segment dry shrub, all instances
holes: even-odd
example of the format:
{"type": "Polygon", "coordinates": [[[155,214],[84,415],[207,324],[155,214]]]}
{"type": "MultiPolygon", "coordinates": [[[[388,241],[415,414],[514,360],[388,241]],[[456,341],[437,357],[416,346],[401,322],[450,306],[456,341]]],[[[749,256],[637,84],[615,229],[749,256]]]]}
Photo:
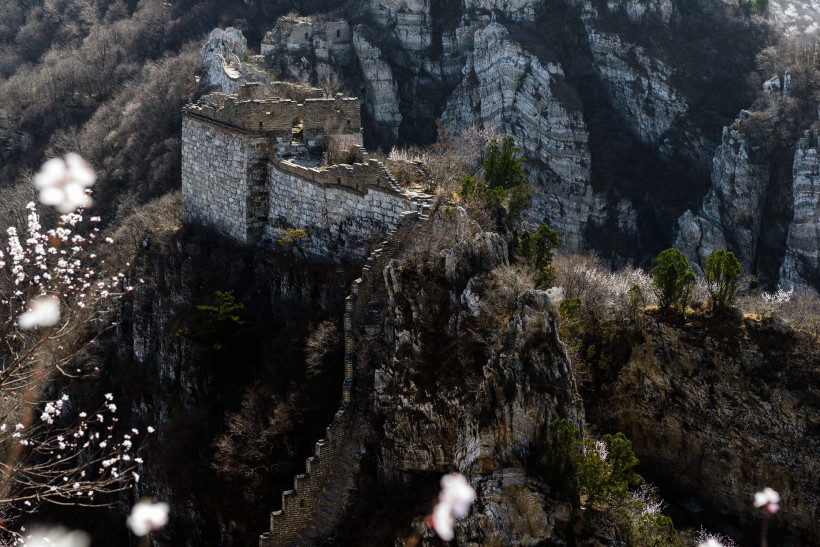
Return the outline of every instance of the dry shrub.
{"type": "Polygon", "coordinates": [[[486,130],[474,126],[457,135],[449,135],[443,128],[439,127],[439,142],[425,148],[414,147],[391,150],[388,159],[394,161],[420,162],[429,174],[426,192],[454,195],[460,187],[462,178],[466,175],[473,175],[478,171],[489,142],[494,139],[499,140],[503,135],[493,130],[486,130]]]}
{"type": "Polygon", "coordinates": [[[229,415],[226,420],[226,431],[218,437],[214,444],[215,450],[213,467],[219,474],[243,484],[243,496],[247,502],[261,501],[257,498],[267,496],[270,478],[276,470],[285,465],[295,454],[291,433],[295,425],[294,420],[296,412],[292,401],[283,399],[273,393],[269,387],[258,384],[248,388],[244,394],[240,410],[229,415]]]}
{"type": "Polygon", "coordinates": [[[511,315],[517,307],[520,296],[527,291],[532,290],[534,284],[531,269],[516,264],[515,266],[501,266],[492,270],[484,282],[477,289],[482,293],[482,312],[498,326],[507,324],[511,315]]]}
{"type": "Polygon", "coordinates": [[[653,295],[650,276],[642,270],[629,267],[613,272],[606,268],[597,257],[578,254],[557,255],[552,262],[555,272],[555,284],[564,288],[566,298],[579,298],[581,306],[581,320],[588,324],[599,325],[612,321],[636,320],[643,307],[653,302],[653,295]]]}
{"type": "Polygon", "coordinates": [[[422,232],[413,234],[412,240],[408,238],[403,256],[407,267],[421,273],[434,267],[437,259],[441,258],[441,251],[449,249],[458,243],[471,238],[482,229],[462,207],[449,205],[438,202],[431,213],[433,217],[432,222],[421,225],[422,232]]]}
{"type": "Polygon", "coordinates": [[[306,340],[305,350],[306,370],[308,379],[316,376],[322,372],[322,365],[326,357],[331,354],[337,347],[341,339],[339,330],[333,322],[329,321],[324,321],[317,326],[308,336],[306,340]]]}
{"type": "Polygon", "coordinates": [[[326,134],[325,141],[325,162],[328,165],[343,164],[351,164],[363,161],[363,155],[359,137],[353,134],[337,132],[326,134]]]}
{"type": "Polygon", "coordinates": [[[149,244],[152,233],[173,232],[179,229],[182,223],[181,212],[182,208],[181,199],[181,192],[177,191],[165,195],[154,200],[143,206],[134,205],[132,211],[128,212],[129,207],[120,207],[125,212],[124,219],[114,231],[112,237],[116,244],[109,247],[106,253],[106,260],[110,267],[122,270],[126,269],[126,264],[132,262],[135,256],[143,246],[149,244]]]}
{"type": "Polygon", "coordinates": [[[783,316],[786,320],[793,328],[807,333],[816,339],[820,338],[820,296],[817,291],[810,289],[802,289],[794,293],[789,301],[784,304],[782,312],[783,316]]]}
{"type": "Polygon", "coordinates": [[[746,314],[756,315],[764,319],[780,319],[786,322],[794,329],[804,333],[814,340],[820,338],[820,297],[817,291],[810,288],[794,290],[779,289],[772,293],[758,290],[744,291],[737,297],[737,305],[746,314]]]}
{"type": "Polygon", "coordinates": [[[402,186],[406,186],[420,185],[424,186],[425,190],[429,190],[431,183],[430,178],[424,167],[430,156],[425,149],[415,146],[404,149],[393,148],[387,157],[382,160],[392,174],[402,186]]]}

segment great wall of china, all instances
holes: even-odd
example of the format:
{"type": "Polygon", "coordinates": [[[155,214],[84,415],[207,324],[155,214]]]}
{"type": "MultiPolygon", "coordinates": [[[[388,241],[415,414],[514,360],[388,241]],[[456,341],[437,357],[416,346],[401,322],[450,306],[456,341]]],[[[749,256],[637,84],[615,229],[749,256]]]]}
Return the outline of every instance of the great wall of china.
{"type": "Polygon", "coordinates": [[[290,160],[286,156],[323,147],[329,127],[342,134],[356,135],[361,146],[360,107],[357,98],[305,98],[303,102],[262,96],[261,86],[243,86],[239,95],[212,94],[185,108],[183,116],[183,210],[185,222],[207,225],[243,244],[258,244],[274,238],[276,229],[292,227],[306,230],[314,253],[350,248],[351,242],[386,240],[366,258],[361,277],[353,282],[345,303],[344,326],[345,372],[340,407],[306,463],[305,473],[294,477],[293,489],[282,493],[282,508],[271,514],[270,531],[260,536],[259,547],[319,544],[332,534],[347,510],[358,487],[368,425],[368,398],[372,390],[367,359],[362,359],[361,334],[380,327],[367,312],[376,305],[384,310],[384,265],[397,255],[403,242],[427,220],[433,197],[402,189],[383,164],[364,155],[362,162],[310,168],[290,160]]]}

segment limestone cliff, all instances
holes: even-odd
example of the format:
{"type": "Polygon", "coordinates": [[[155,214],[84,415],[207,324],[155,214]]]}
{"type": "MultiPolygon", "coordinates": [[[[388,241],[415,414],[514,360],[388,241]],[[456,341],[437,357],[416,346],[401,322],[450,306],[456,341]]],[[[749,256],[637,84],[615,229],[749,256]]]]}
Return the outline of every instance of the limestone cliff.
{"type": "Polygon", "coordinates": [[[798,141],[795,152],[793,170],[794,215],[788,231],[787,249],[784,262],[780,271],[780,278],[784,283],[801,287],[820,287],[820,211],[820,150],[817,131],[806,131],[803,137],[798,141]]]}
{"type": "Polygon", "coordinates": [[[818,523],[820,463],[820,382],[816,373],[820,364],[816,342],[795,333],[778,321],[762,323],[754,319],[690,317],[687,323],[647,317],[636,333],[619,333],[627,352],[615,352],[611,346],[599,347],[600,362],[595,366],[586,401],[589,422],[605,429],[623,431],[631,439],[648,478],[668,487],[673,496],[668,501],[681,502],[689,495],[688,507],[702,505],[707,512],[697,518],[727,528],[737,518],[743,525],[735,539],[753,544],[760,515],[752,506],[753,493],[769,485],[782,495],[784,511],[771,522],[778,545],[816,545],[820,539],[818,523]]]}
{"type": "Polygon", "coordinates": [[[733,125],[724,129],[722,142],[715,152],[712,174],[712,188],[704,199],[702,208],[696,216],[689,210],[679,219],[680,233],[675,245],[701,265],[712,251],[719,248],[733,250],[746,272],[755,272],[758,243],[761,227],[763,201],[769,184],[770,166],[766,158],[750,154],[752,146],[743,130],[744,124],[750,117],[750,113],[743,113],[733,125]]]}
{"type": "Polygon", "coordinates": [[[373,510],[352,519],[347,531],[341,529],[338,541],[359,544],[392,540],[413,517],[422,517],[435,496],[438,477],[455,469],[466,474],[479,494],[471,516],[458,524],[457,541],[459,545],[533,545],[545,539],[566,537],[572,510],[569,501],[554,497],[538,468],[547,446],[546,427],[553,418],[563,417],[582,425],[583,411],[570,365],[557,334],[555,308],[545,292],[528,289],[509,268],[507,243],[495,233],[448,235],[459,231],[445,220],[435,235],[425,232],[436,243],[412,243],[400,259],[391,261],[384,270],[386,297],[383,331],[374,329],[369,343],[374,360],[374,424],[372,448],[376,456],[372,472],[376,475],[374,491],[364,494],[367,507],[382,506],[397,521],[385,536],[362,540],[361,534],[374,524],[373,510]],[[442,237],[451,237],[451,243],[440,250],[435,247],[442,237]]]}
{"type": "Polygon", "coordinates": [[[362,24],[369,47],[359,48],[361,87],[367,94],[366,107],[383,144],[429,142],[435,138],[435,120],[449,133],[457,133],[474,124],[512,134],[530,161],[530,170],[538,190],[527,220],[552,222],[569,248],[596,248],[618,261],[647,259],[676,238],[677,226],[670,222],[707,195],[713,152],[720,143],[720,129],[749,101],[744,82],[761,35],[733,9],[705,2],[692,4],[669,0],[606,2],[595,0],[557,2],[548,9],[526,1],[504,2],[482,1],[465,4],[375,0],[362,2],[350,18],[362,24]],[[731,44],[722,44],[724,32],[738,38],[731,44]]]}
{"type": "Polygon", "coordinates": [[[366,39],[360,28],[355,28],[353,36],[353,42],[365,82],[365,108],[371,117],[377,131],[387,143],[395,143],[398,139],[399,127],[402,120],[402,115],[399,109],[398,87],[390,65],[383,59],[381,50],[366,39]]]}
{"type": "Polygon", "coordinates": [[[226,30],[216,28],[210,34],[207,43],[203,45],[200,53],[204,74],[202,84],[217,87],[226,94],[235,94],[239,92],[239,87],[243,84],[251,82],[267,82],[267,78],[265,73],[247,62],[249,53],[247,41],[240,30],[229,26],[226,30]]]}
{"type": "Polygon", "coordinates": [[[553,226],[559,231],[566,246],[579,249],[584,243],[584,228],[589,221],[602,223],[605,218],[606,197],[593,192],[590,183],[590,155],[587,130],[578,100],[567,84],[563,69],[556,63],[541,64],[538,58],[511,39],[509,30],[497,23],[490,24],[474,32],[472,51],[467,57],[463,71],[463,80],[451,95],[441,120],[456,133],[474,125],[495,128],[504,133],[517,134],[522,151],[530,160],[541,165],[538,176],[540,190],[535,199],[533,217],[554,219],[553,226]]]}

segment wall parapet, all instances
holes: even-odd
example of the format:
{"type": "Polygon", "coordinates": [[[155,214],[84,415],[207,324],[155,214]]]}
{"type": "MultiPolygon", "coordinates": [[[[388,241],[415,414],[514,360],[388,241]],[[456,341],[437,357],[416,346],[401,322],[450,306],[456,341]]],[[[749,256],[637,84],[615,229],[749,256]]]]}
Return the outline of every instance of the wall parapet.
{"type": "Polygon", "coordinates": [[[305,139],[319,134],[338,133],[361,133],[360,101],[356,98],[337,96],[333,98],[306,98],[301,103],[291,99],[272,97],[262,99],[250,98],[218,92],[204,96],[199,102],[183,107],[183,114],[214,121],[243,131],[271,133],[279,138],[290,140],[294,126],[302,124],[305,139]]]}
{"type": "Polygon", "coordinates": [[[302,166],[291,161],[275,159],[271,161],[275,167],[287,173],[293,174],[303,179],[325,187],[340,186],[364,194],[367,187],[375,187],[392,193],[397,196],[405,197],[405,193],[383,163],[374,159],[367,159],[364,163],[340,164],[319,168],[302,166]]]}

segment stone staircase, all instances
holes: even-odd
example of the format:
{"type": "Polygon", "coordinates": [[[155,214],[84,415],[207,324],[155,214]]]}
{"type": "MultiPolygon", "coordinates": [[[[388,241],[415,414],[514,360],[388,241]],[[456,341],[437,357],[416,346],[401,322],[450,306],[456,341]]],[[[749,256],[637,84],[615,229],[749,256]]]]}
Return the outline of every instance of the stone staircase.
{"type": "Polygon", "coordinates": [[[384,286],[383,271],[387,261],[395,257],[403,240],[418,222],[426,220],[430,205],[424,202],[418,204],[419,210],[403,213],[397,227],[392,230],[380,248],[372,252],[362,271],[362,276],[353,283],[345,304],[344,328],[345,356],[345,376],[341,405],[323,438],[316,442],[313,456],[307,459],[305,473],[295,476],[293,489],[282,493],[282,509],[271,513],[270,532],[260,535],[259,547],[320,545],[332,535],[352,502],[359,485],[367,431],[370,430],[367,400],[372,391],[367,370],[368,364],[357,359],[358,339],[361,333],[373,333],[380,326],[380,319],[368,311],[375,309],[384,309],[386,293],[384,286]]]}

